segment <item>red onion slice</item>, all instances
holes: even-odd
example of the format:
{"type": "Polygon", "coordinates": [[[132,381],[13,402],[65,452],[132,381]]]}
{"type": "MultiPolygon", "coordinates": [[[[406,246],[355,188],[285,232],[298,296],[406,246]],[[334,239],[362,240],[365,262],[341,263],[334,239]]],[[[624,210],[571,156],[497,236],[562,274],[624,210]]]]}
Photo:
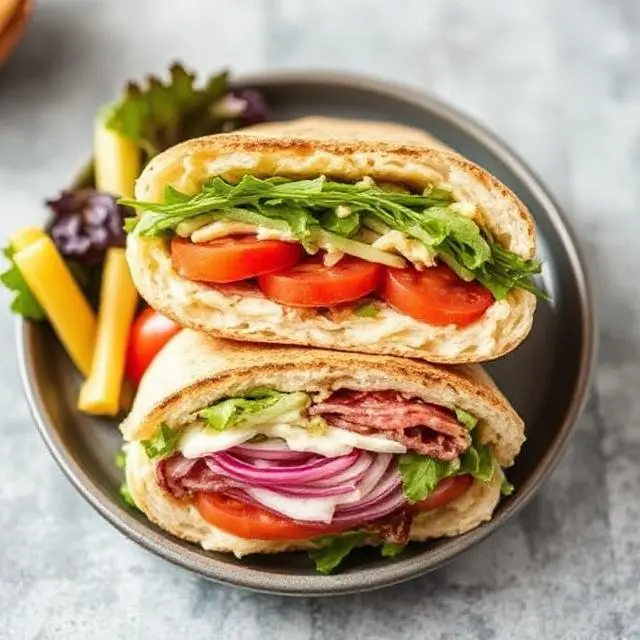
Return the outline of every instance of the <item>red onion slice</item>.
{"type": "Polygon", "coordinates": [[[368,494],[365,499],[354,504],[346,506],[341,505],[339,509],[340,513],[346,514],[350,512],[367,508],[371,505],[384,499],[391,493],[395,491],[401,484],[402,480],[400,475],[396,469],[392,467],[375,486],[375,489],[368,494]]]}
{"type": "Polygon", "coordinates": [[[379,454],[375,459],[372,465],[362,477],[359,482],[357,487],[351,495],[348,495],[338,501],[338,505],[352,504],[362,501],[376,486],[384,475],[392,459],[392,454],[379,454]]]}
{"type": "Polygon", "coordinates": [[[280,441],[267,440],[267,441],[258,443],[238,445],[226,451],[235,456],[240,456],[244,458],[253,459],[280,461],[287,464],[296,460],[304,460],[314,456],[312,452],[298,452],[290,450],[287,446],[284,440],[280,441]]]}
{"type": "Polygon", "coordinates": [[[310,462],[301,465],[275,469],[260,469],[250,464],[232,456],[227,453],[217,453],[209,456],[224,470],[225,474],[249,482],[253,482],[261,485],[268,486],[290,482],[298,484],[312,482],[329,477],[348,468],[356,461],[360,454],[357,450],[347,455],[334,458],[326,458],[314,459],[310,462]]]}
{"type": "Polygon", "coordinates": [[[345,514],[338,512],[335,513],[331,523],[339,525],[356,525],[377,520],[397,510],[406,504],[406,499],[400,488],[398,488],[381,500],[368,505],[362,508],[354,509],[345,514]]]}

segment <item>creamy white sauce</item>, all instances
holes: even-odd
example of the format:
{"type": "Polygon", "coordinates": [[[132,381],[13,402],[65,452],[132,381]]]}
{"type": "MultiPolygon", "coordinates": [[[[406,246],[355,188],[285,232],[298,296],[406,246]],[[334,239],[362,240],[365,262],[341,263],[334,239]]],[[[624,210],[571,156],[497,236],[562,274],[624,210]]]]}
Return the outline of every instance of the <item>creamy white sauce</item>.
{"type": "Polygon", "coordinates": [[[310,452],[329,457],[334,457],[348,454],[354,449],[385,453],[406,453],[406,447],[398,442],[382,437],[360,434],[329,426],[321,430],[308,429],[283,422],[272,424],[258,425],[247,428],[240,427],[228,429],[220,432],[205,428],[204,422],[198,421],[187,428],[181,437],[178,448],[186,458],[195,458],[230,448],[248,441],[257,435],[284,440],[292,451],[310,452]]]}

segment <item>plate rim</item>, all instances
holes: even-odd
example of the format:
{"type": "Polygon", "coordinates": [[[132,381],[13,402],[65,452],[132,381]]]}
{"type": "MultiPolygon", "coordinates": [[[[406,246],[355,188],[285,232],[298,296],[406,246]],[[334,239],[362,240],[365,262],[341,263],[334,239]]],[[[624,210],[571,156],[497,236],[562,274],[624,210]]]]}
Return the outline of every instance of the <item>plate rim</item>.
{"type": "Polygon", "coordinates": [[[329,84],[335,87],[356,88],[382,95],[432,113],[473,138],[507,166],[527,188],[545,211],[566,252],[576,284],[577,298],[581,314],[582,336],[577,375],[572,397],[553,441],[523,487],[502,508],[492,520],[465,534],[448,540],[446,546],[381,567],[368,568],[329,576],[319,575],[274,574],[248,567],[229,565],[211,556],[203,562],[201,555],[188,551],[168,533],[155,531],[139,520],[105,493],[66,448],[48,416],[42,394],[35,383],[34,365],[31,350],[34,325],[18,316],[16,322],[16,336],[20,377],[30,413],[49,452],[74,487],[91,506],[120,532],[151,552],[202,577],[221,583],[265,593],[295,596],[315,596],[338,595],[368,591],[410,580],[436,569],[482,541],[527,505],[562,457],[575,424],[587,401],[597,352],[597,322],[589,269],[572,227],[562,209],[538,175],[508,145],[475,119],[436,97],[412,87],[363,75],[321,70],[273,70],[239,76],[232,84],[239,86],[261,83],[276,86],[329,84]]]}

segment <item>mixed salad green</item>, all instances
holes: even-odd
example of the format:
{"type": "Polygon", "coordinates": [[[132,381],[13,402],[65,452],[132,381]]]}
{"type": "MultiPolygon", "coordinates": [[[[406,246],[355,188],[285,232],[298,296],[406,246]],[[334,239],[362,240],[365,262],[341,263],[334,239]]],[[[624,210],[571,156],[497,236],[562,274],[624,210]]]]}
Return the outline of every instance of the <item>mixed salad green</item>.
{"type": "Polygon", "coordinates": [[[310,254],[327,242],[345,253],[391,266],[400,266],[389,260],[390,253],[375,249],[366,239],[365,229],[379,235],[394,230],[423,244],[433,257],[437,256],[466,281],[477,279],[498,299],[502,299],[514,288],[522,288],[541,297],[546,295],[532,282],[532,276],[541,271],[539,260],[525,260],[500,246],[473,220],[458,212],[450,191],[438,188],[427,189],[420,195],[401,190],[383,188],[370,180],[349,184],[328,180],[323,176],[308,180],[292,180],[280,177],[261,179],[247,174],[235,185],[219,177],[209,180],[196,195],[189,196],[167,186],[164,203],[141,202],[129,199],[120,201],[125,205],[141,209],[144,215],[128,219],[125,229],[142,237],[160,236],[188,225],[189,232],[217,220],[237,221],[277,230],[299,240],[310,254]]]}

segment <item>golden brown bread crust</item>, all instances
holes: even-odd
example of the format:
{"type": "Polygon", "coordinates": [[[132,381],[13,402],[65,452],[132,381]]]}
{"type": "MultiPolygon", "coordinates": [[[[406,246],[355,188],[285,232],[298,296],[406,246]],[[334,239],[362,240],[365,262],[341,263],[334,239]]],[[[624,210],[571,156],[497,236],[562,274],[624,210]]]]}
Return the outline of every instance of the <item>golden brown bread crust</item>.
{"type": "Polygon", "coordinates": [[[173,338],[153,361],[142,380],[131,411],[121,426],[125,439],[131,441],[149,438],[163,421],[174,429],[189,422],[195,412],[225,397],[241,394],[252,388],[266,386],[285,391],[325,392],[343,388],[367,390],[396,390],[450,408],[459,407],[472,413],[481,420],[478,427],[481,440],[492,445],[500,466],[511,466],[524,440],[524,423],[480,366],[443,367],[422,362],[390,356],[366,355],[296,347],[281,347],[227,341],[185,329],[173,338]]]}

